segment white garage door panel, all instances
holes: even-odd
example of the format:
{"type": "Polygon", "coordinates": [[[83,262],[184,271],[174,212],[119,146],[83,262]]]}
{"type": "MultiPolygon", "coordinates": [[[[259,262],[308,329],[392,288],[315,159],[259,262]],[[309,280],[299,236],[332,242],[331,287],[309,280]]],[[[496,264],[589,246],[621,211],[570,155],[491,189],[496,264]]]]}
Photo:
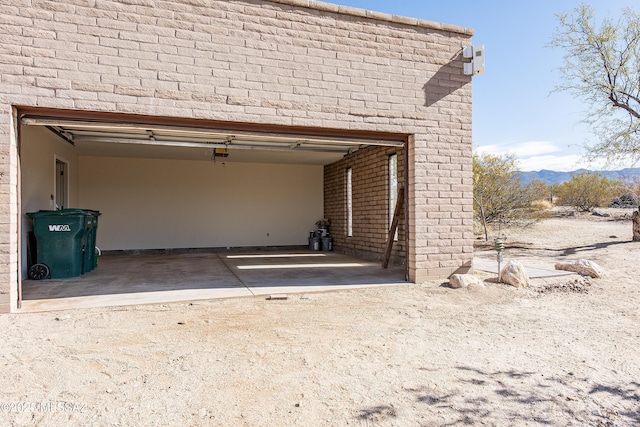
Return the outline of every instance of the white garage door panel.
{"type": "Polygon", "coordinates": [[[98,231],[98,246],[105,250],[282,245],[304,245],[314,224],[323,214],[323,167],[318,165],[302,165],[223,162],[99,157],[80,157],[80,205],[102,211],[98,231]]]}

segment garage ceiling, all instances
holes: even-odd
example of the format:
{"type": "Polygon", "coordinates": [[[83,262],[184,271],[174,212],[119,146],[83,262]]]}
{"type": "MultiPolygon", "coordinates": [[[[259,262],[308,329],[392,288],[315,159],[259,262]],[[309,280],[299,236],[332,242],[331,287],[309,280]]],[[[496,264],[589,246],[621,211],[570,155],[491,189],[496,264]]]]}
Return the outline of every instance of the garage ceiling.
{"type": "Polygon", "coordinates": [[[43,126],[78,148],[80,155],[95,156],[161,158],[196,160],[312,164],[327,164],[338,160],[347,154],[370,145],[395,146],[403,146],[403,142],[385,139],[326,136],[306,134],[266,132],[152,124],[118,123],[84,120],[40,118],[27,116],[20,119],[23,125],[43,126]]]}

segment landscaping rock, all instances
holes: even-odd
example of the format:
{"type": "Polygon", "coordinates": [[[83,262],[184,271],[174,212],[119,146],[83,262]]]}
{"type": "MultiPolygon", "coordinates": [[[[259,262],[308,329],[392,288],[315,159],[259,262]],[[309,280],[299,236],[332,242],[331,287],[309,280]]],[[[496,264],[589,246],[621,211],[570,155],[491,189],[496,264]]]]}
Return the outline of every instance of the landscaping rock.
{"type": "Polygon", "coordinates": [[[517,288],[528,287],[530,286],[530,280],[525,270],[523,265],[519,262],[514,260],[510,260],[501,271],[501,275],[500,277],[502,282],[508,284],[517,288]]]}
{"type": "Polygon", "coordinates": [[[484,286],[484,282],[477,277],[471,274],[455,274],[450,277],[450,287],[455,289],[469,287],[467,286],[473,285],[480,286],[484,286]]]}
{"type": "Polygon", "coordinates": [[[583,276],[588,276],[594,278],[601,278],[604,272],[601,267],[594,262],[584,259],[578,259],[580,260],[561,263],[557,263],[555,266],[555,270],[559,270],[575,272],[583,276]]]}

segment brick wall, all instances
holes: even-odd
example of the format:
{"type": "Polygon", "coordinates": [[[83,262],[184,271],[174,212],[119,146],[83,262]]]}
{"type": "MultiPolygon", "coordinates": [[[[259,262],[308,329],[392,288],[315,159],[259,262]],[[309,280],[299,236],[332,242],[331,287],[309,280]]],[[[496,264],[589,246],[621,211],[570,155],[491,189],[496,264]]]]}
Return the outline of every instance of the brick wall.
{"type": "MultiPolygon", "coordinates": [[[[324,167],[324,191],[325,217],[332,221],[330,230],[333,238],[335,249],[345,253],[378,260],[383,259],[389,227],[389,156],[393,154],[397,156],[397,171],[398,187],[404,186],[404,150],[399,148],[370,147],[351,154],[337,162],[324,167]],[[352,236],[347,236],[346,199],[346,168],[352,169],[352,199],[353,223],[352,236]]],[[[405,244],[404,209],[398,225],[398,240],[394,243],[391,261],[397,263],[405,263],[405,244]]]]}
{"type": "Polygon", "coordinates": [[[413,136],[408,146],[409,240],[407,254],[410,276],[415,281],[448,274],[471,259],[472,234],[471,213],[471,78],[462,74],[461,48],[472,43],[470,29],[305,0],[64,0],[0,0],[0,229],[0,311],[15,303],[18,275],[18,176],[19,162],[13,106],[45,107],[272,124],[401,133],[413,136]]]}
{"type": "Polygon", "coordinates": [[[435,142],[426,134],[417,134],[412,137],[408,147],[408,167],[410,194],[409,202],[409,244],[412,249],[408,253],[409,270],[415,269],[412,276],[416,282],[446,277],[457,271],[465,272],[470,269],[473,256],[473,184],[471,156],[472,148],[465,138],[460,136],[470,129],[470,124],[464,123],[453,124],[449,135],[440,135],[435,142]]]}

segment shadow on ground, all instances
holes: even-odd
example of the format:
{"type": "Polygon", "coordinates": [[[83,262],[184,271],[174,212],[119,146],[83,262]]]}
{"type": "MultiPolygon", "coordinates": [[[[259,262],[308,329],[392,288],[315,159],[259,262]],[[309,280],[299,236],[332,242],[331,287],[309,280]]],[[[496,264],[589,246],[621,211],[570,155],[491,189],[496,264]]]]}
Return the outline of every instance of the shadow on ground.
{"type": "Polygon", "coordinates": [[[616,241],[612,242],[598,243],[591,245],[586,245],[582,246],[572,247],[558,250],[561,251],[560,256],[566,256],[573,255],[577,253],[586,252],[595,250],[608,248],[609,246],[632,243],[633,242],[625,242],[616,241]]]}
{"type": "MultiPolygon", "coordinates": [[[[405,388],[415,412],[429,425],[450,426],[479,425],[567,425],[571,424],[607,426],[620,425],[640,425],[640,382],[610,385],[594,383],[591,379],[579,377],[570,372],[561,377],[547,377],[541,372],[508,370],[502,371],[488,371],[466,366],[458,366],[452,370],[451,380],[446,384],[434,384],[416,388],[405,388]]],[[[379,422],[385,419],[401,417],[405,411],[398,405],[384,404],[378,406],[361,409],[356,417],[361,420],[379,422]]]]}
{"type": "MultiPolygon", "coordinates": [[[[588,245],[560,248],[546,248],[537,246],[532,243],[528,243],[516,242],[505,244],[504,253],[508,253],[512,256],[529,255],[534,251],[539,255],[553,257],[564,257],[607,248],[616,245],[633,245],[637,242],[629,241],[611,241],[609,242],[601,242],[588,245]]],[[[487,251],[494,253],[493,243],[489,244],[483,242],[474,244],[474,248],[476,252],[487,251]]]]}

